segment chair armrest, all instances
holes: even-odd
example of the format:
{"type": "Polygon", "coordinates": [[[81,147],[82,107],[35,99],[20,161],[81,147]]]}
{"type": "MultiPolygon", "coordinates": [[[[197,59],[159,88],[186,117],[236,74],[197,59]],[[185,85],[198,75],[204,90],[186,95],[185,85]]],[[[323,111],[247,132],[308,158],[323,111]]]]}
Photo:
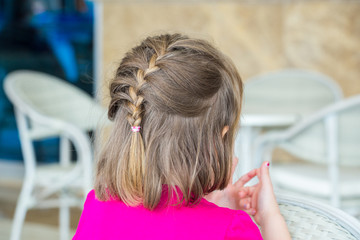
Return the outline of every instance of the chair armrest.
{"type": "Polygon", "coordinates": [[[260,166],[263,160],[271,162],[271,156],[274,149],[282,142],[287,140],[287,138],[286,131],[274,131],[263,135],[258,136],[255,140],[254,143],[254,154],[255,166],[260,166]]]}
{"type": "Polygon", "coordinates": [[[320,235],[329,239],[360,239],[360,222],[348,214],[339,209],[323,203],[296,195],[284,194],[276,193],[276,197],[279,204],[280,210],[285,219],[291,234],[294,239],[302,239],[302,236],[310,237],[311,236],[315,237],[320,235]]]}

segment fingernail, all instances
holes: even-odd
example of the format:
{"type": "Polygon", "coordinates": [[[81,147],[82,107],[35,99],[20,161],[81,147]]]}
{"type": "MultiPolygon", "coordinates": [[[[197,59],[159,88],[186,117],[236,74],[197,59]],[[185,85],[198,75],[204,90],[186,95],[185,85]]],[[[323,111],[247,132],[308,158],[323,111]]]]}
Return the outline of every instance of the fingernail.
{"type": "Polygon", "coordinates": [[[269,167],[270,165],[269,161],[266,165],[269,167]]]}
{"type": "Polygon", "coordinates": [[[252,210],[251,213],[253,215],[255,215],[256,211],[254,210],[252,210]]]}

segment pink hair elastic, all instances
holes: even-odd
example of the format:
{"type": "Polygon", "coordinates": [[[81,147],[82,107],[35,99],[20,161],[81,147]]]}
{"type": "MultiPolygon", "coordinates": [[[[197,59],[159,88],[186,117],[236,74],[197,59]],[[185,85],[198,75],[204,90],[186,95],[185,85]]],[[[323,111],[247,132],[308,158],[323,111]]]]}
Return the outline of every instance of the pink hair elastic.
{"type": "Polygon", "coordinates": [[[132,132],[139,132],[141,127],[139,126],[132,126],[131,128],[132,132]]]}

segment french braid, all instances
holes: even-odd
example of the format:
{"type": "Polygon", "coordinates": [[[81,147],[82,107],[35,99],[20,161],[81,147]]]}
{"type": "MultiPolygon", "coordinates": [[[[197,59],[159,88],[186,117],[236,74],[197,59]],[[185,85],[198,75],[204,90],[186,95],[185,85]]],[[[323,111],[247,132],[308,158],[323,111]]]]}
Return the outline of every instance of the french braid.
{"type": "Polygon", "coordinates": [[[146,82],[146,76],[158,70],[159,70],[159,68],[156,64],[157,54],[153,54],[149,62],[149,64],[148,68],[144,70],[140,69],[137,70],[136,78],[137,82],[137,83],[136,87],[130,86],[129,89],[129,95],[131,99],[132,100],[128,102],[128,107],[131,111],[129,113],[127,117],[127,119],[130,125],[134,127],[140,126],[142,118],[142,113],[144,110],[143,108],[144,96],[141,95],[141,91],[140,90],[142,87],[146,82]]]}
{"type": "MultiPolygon", "coordinates": [[[[128,63],[126,58],[123,60],[122,64],[117,73],[118,78],[110,87],[111,95],[112,99],[110,103],[108,115],[110,119],[114,119],[119,109],[120,108],[126,112],[126,119],[133,132],[130,137],[128,156],[122,159],[123,163],[117,166],[118,185],[121,188],[128,189],[131,191],[120,191],[119,197],[126,202],[133,203],[140,202],[144,194],[144,178],[146,166],[145,157],[145,149],[143,140],[140,129],[144,111],[145,111],[144,104],[146,100],[143,94],[143,89],[147,83],[146,78],[160,69],[156,64],[158,57],[157,51],[149,49],[153,52],[149,60],[142,58],[138,59],[143,61],[128,63]]],[[[132,56],[127,56],[131,59],[132,56]]]]}

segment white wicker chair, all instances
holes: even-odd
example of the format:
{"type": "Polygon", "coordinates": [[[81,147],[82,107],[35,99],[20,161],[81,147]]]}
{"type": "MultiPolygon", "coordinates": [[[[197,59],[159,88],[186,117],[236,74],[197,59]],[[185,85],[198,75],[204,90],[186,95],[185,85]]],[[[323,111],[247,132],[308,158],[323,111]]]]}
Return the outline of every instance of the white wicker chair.
{"type": "Polygon", "coordinates": [[[61,240],[69,239],[69,207],[74,206],[82,207],[84,198],[92,186],[92,149],[88,131],[95,130],[100,120],[104,115],[104,109],[93,100],[90,96],[79,89],[62,80],[50,75],[33,71],[19,70],[7,75],[4,82],[4,88],[8,97],[13,104],[20,137],[25,169],[25,173],[23,185],[17,204],[12,227],[11,240],[16,240],[20,239],[22,226],[28,209],[36,207],[43,208],[59,207],[59,223],[61,240]],[[36,161],[36,156],[32,141],[60,136],[60,158],[59,163],[39,165],[36,161]],[[70,143],[72,143],[77,154],[77,160],[75,164],[70,161],[70,155],[71,147],[70,143]]]}
{"type": "Polygon", "coordinates": [[[273,183],[276,188],[295,192],[329,202],[334,206],[341,208],[353,214],[358,214],[360,207],[360,94],[331,105],[312,115],[304,119],[287,130],[270,132],[257,138],[256,143],[256,158],[258,164],[265,160],[270,161],[272,157],[272,153],[275,148],[283,149],[300,159],[297,161],[289,161],[285,162],[275,161],[271,164],[271,172],[273,183]]]}
{"type": "Polygon", "coordinates": [[[360,222],[356,219],[344,212],[327,204],[295,196],[287,195],[281,195],[277,194],[277,198],[281,212],[284,217],[293,240],[356,240],[360,239],[360,222]]]}
{"type": "Polygon", "coordinates": [[[252,77],[245,82],[244,89],[243,113],[248,114],[296,114],[302,116],[307,115],[343,98],[343,94],[340,87],[329,77],[323,74],[313,71],[298,69],[284,69],[252,77]]]}
{"type": "Polygon", "coordinates": [[[283,129],[288,127],[299,119],[312,113],[343,98],[343,94],[340,87],[329,77],[323,74],[313,71],[297,69],[284,69],[252,77],[245,82],[244,89],[244,96],[242,113],[245,116],[240,124],[241,128],[235,142],[235,155],[240,158],[240,163],[234,175],[235,179],[239,178],[243,174],[255,167],[253,149],[254,140],[261,132],[273,129],[283,129]]]}

